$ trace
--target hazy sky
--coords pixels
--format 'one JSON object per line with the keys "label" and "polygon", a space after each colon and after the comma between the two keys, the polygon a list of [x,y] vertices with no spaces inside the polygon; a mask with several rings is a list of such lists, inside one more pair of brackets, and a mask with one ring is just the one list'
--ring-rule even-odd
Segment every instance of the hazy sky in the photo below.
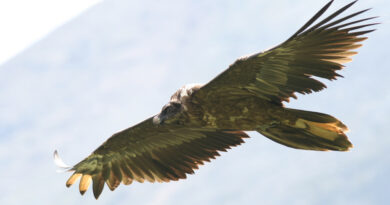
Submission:
{"label": "hazy sky", "polygon": [[89,7],[101,1],[99,0],[33,0],[2,0],[0,3],[0,28],[1,32],[0,41],[0,64],[2,64],[12,57],[38,40],[39,40],[56,28],[77,15]]}
{"label": "hazy sky", "polygon": [[[269,48],[283,41],[291,35],[328,1],[281,0],[271,1],[208,1],[170,0],[158,2],[150,0],[104,0],[62,25],[53,24],[56,29],[31,45],[31,39],[21,46],[14,44],[18,54],[0,66],[0,174],[3,184],[0,188],[0,204],[159,204],[386,204],[390,199],[388,195],[390,167],[388,127],[390,123],[390,73],[388,57],[388,39],[390,32],[389,2],[384,0],[360,1],[348,10],[348,14],[363,9],[374,8],[363,17],[380,16],[378,30],[370,34],[359,52],[341,73],[346,77],[333,82],[325,81],[329,88],[319,93],[300,97],[285,106],[328,113],[342,120],[352,130],[347,134],[355,147],[349,152],[318,152],[295,150],[275,143],[256,133],[249,133],[252,137],[243,145],[232,150],[213,161],[203,166],[186,180],[163,184],[135,183],[130,186],[121,186],[113,192],[106,187],[97,203],[90,190],[82,197],[78,192],[77,185],[67,189],[64,184],[71,173],[57,173],[51,155],[56,148],[66,163],[73,164],[83,159],[113,133],[128,127],[157,113],[175,90],[187,83],[207,82],[222,71],[238,57]],[[350,1],[335,1],[328,14]],[[1,42],[6,42],[12,32],[4,36],[0,35]],[[35,26],[21,28],[35,33]],[[19,17],[39,15],[20,13]],[[13,25],[20,25],[15,19]],[[21,51],[27,44],[31,46]]]}

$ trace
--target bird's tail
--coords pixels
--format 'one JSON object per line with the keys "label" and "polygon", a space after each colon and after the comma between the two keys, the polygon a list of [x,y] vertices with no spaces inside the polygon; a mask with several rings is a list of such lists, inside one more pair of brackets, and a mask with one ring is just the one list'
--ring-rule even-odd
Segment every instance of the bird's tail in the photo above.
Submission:
{"label": "bird's tail", "polygon": [[341,122],[335,118],[329,115],[321,113],[285,108],[286,110],[297,117],[296,122],[287,121],[282,121],[267,127],[258,129],[257,131],[268,138],[274,141],[289,147],[300,149],[325,151],[326,150],[346,151],[353,146],[348,139],[344,132],[348,131],[348,128]]}

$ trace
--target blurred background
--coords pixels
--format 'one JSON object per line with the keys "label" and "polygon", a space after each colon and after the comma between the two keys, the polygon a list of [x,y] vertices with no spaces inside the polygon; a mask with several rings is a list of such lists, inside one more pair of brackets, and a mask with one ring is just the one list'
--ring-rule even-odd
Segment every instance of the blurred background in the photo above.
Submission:
{"label": "blurred background", "polygon": [[[72,165],[80,161],[114,133],[137,123],[157,113],[179,87],[188,83],[206,83],[225,69],[240,56],[267,49],[286,40],[328,1],[282,0],[269,1],[261,0],[236,1],[176,0],[157,1],[147,0],[69,0],[65,1],[55,0],[5,0],[0,3],[0,173],[2,183],[0,190],[0,204],[148,204],[152,205],[181,204],[387,204],[390,199],[389,190],[390,159],[389,154],[390,138],[387,130],[390,125],[390,74],[388,54],[390,30],[389,1],[381,0],[359,1],[343,15],[369,8],[374,8],[361,17],[380,16],[377,31],[367,34],[369,38],[359,52],[341,73],[345,77],[333,82],[327,81],[328,89],[318,93],[298,97],[286,106],[331,114],[342,120],[352,130],[347,134],[355,147],[349,152],[320,152],[296,150],[279,145],[254,132],[250,132],[251,137],[241,146],[231,150],[212,162],[203,166],[185,180],[162,184],[134,183],[130,186],[121,186],[112,193],[107,186],[97,202],[90,189],[83,197],[78,192],[78,185],[66,189],[65,182],[71,173],[57,173],[53,160],[53,152],[56,148],[66,163]],[[351,1],[337,0],[327,14],[340,8]]]}

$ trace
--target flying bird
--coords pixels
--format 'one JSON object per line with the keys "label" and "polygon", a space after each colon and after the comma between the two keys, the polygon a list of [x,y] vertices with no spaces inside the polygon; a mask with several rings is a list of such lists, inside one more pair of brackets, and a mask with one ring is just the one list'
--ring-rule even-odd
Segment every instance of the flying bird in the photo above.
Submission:
{"label": "flying bird", "polygon": [[[319,78],[333,80],[342,76],[336,72],[342,69],[345,63],[351,61],[351,56],[358,52],[353,51],[361,46],[360,42],[368,38],[363,35],[375,30],[366,28],[377,23],[364,23],[376,17],[352,19],[370,9],[359,11],[343,17],[337,17],[357,1],[352,2],[316,23],[334,1],[328,3],[294,34],[284,42],[268,50],[239,58],[224,71],[206,84],[192,84],[183,86],[172,95],[168,103],[164,105],[160,113],[145,120],[136,125],[114,134],[90,155],[72,167],[67,167],[66,170],[74,172],[66,182],[68,188],[80,178],[79,189],[83,195],[93,181],[93,194],[97,200],[106,184],[112,192],[121,183],[128,185],[134,181],[165,182],[185,179],[187,174],[193,174],[195,169],[219,155],[219,152],[241,144],[249,137],[244,131],[255,131],[276,142],[289,147],[298,149],[326,151],[326,150],[347,151],[352,145],[345,133],[348,129],[343,123],[334,117],[323,113],[293,109],[284,107],[283,102],[288,102],[290,98],[297,98],[295,93],[306,94],[319,91],[327,87]],[[65,167],[55,150],[55,162],[60,166]]]}

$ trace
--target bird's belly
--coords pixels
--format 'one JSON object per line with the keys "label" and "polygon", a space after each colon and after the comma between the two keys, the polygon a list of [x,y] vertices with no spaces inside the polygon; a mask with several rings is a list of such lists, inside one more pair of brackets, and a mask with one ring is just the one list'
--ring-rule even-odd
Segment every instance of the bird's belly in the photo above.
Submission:
{"label": "bird's belly", "polygon": [[253,130],[262,125],[269,124],[281,118],[277,117],[285,114],[283,107],[258,98],[252,98],[244,98],[237,100],[223,101],[219,102],[215,102],[213,107],[204,111],[203,116],[203,120],[207,125],[207,127],[211,127],[223,129]]}

